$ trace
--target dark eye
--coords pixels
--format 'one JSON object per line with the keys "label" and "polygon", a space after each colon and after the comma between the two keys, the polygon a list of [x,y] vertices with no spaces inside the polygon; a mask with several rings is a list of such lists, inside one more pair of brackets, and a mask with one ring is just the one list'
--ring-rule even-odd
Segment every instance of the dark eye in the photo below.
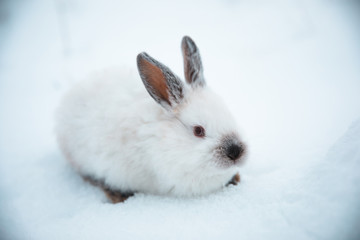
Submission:
{"label": "dark eye", "polygon": [[194,126],[193,131],[194,135],[198,137],[205,137],[205,129],[201,126]]}

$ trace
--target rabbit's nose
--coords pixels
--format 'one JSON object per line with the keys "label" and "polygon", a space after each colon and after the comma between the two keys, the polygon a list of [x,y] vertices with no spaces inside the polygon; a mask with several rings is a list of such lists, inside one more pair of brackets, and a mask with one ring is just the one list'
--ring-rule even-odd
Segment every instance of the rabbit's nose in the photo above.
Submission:
{"label": "rabbit's nose", "polygon": [[227,148],[226,156],[227,155],[231,160],[235,160],[237,159],[243,154],[244,150],[244,149],[241,145],[233,144],[231,145]]}

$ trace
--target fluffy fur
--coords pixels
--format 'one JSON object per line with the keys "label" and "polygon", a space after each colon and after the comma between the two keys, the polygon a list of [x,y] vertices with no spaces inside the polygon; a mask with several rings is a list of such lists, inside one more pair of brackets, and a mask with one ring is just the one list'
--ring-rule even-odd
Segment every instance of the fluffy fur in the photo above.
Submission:
{"label": "fluffy fur", "polygon": [[[59,144],[66,157],[82,176],[89,176],[104,182],[108,188],[125,192],[141,192],[153,194],[179,196],[190,196],[207,194],[223,187],[238,173],[238,167],[245,155],[243,154],[234,160],[229,159],[221,153],[233,138],[234,144],[242,144],[242,150],[245,149],[238,133],[235,121],[220,98],[205,84],[201,63],[198,49],[190,38],[184,37],[182,45],[184,55],[185,73],[191,79],[187,79],[188,84],[184,83],[163,65],[144,53],[138,56],[138,67],[144,85],[141,84],[140,78],[124,74],[118,71],[109,71],[77,85],[64,97],[57,113],[57,125],[56,130]],[[193,126],[202,125],[207,133],[203,139],[193,135]],[[180,89],[174,89],[171,82],[180,80]],[[186,48],[196,52],[196,57],[192,58]],[[160,75],[165,79],[163,83],[157,83]],[[187,58],[196,63],[185,62]],[[189,71],[197,72],[196,76]],[[166,74],[161,70],[165,67]],[[157,89],[165,86],[166,89]]]}

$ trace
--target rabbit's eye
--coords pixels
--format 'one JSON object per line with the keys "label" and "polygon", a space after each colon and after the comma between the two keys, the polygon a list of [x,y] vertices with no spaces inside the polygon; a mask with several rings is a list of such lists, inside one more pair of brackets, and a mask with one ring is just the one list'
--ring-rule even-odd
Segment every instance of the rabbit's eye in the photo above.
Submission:
{"label": "rabbit's eye", "polygon": [[194,135],[198,137],[205,137],[205,129],[201,126],[194,126],[193,131]]}

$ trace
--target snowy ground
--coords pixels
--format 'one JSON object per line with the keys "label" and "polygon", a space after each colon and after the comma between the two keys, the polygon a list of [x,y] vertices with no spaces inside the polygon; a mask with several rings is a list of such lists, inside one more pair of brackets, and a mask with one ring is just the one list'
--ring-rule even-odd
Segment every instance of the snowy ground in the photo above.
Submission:
{"label": "snowy ground", "polygon": [[[220,1],[181,2],[159,1],[133,1],[125,3],[120,1],[68,0],[0,1],[0,239],[278,239],[360,239],[360,5],[355,1],[238,1],[234,0]],[[207,197],[192,199],[175,199],[138,194],[123,204],[108,204],[101,191],[83,182],[67,164],[58,149],[53,134],[53,113],[62,94],[77,81],[92,71],[116,65],[135,69],[135,56],[144,50],[167,65],[181,76],[182,72],[180,41],[183,35],[189,35],[195,40],[201,50],[207,81],[228,103],[246,135],[250,149],[250,157],[241,172],[242,183]]]}

